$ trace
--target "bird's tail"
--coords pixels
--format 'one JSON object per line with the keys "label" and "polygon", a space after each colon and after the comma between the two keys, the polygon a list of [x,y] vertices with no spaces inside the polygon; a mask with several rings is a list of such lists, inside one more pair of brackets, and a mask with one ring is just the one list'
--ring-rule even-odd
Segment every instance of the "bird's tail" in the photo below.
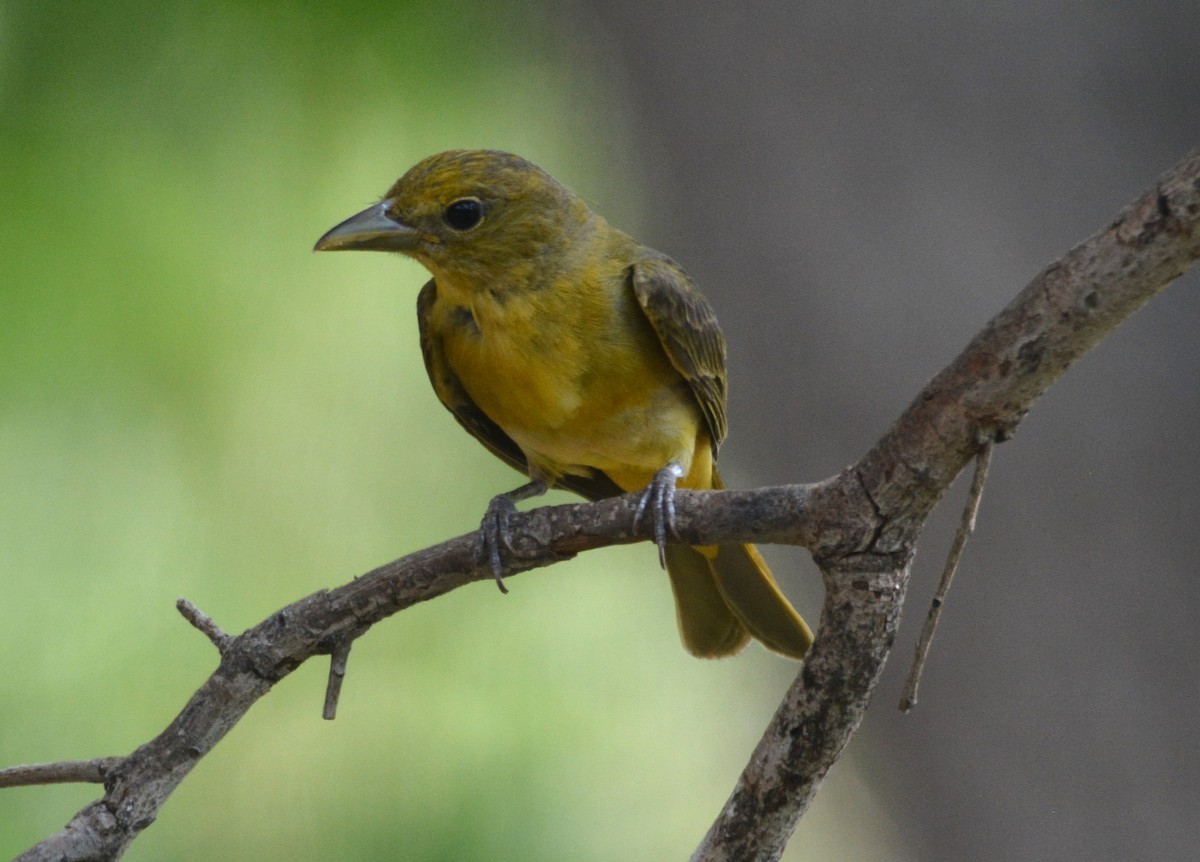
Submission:
{"label": "bird's tail", "polygon": [[[696,546],[670,545],[666,547],[666,561],[674,595],[682,640],[689,652],[699,657],[714,658],[735,654],[753,637],[771,650],[796,659],[802,659],[813,642],[812,632],[782,593],[764,560],[753,545]],[[723,486],[714,470],[713,483],[717,489]]]}
{"label": "bird's tail", "polygon": [[671,545],[666,548],[666,562],[676,602],[677,617],[683,644],[696,657],[717,658],[734,654],[744,647],[751,636],[772,650],[792,658],[802,659],[814,640],[810,629],[783,595],[762,558],[753,545],[737,545],[698,547]]}

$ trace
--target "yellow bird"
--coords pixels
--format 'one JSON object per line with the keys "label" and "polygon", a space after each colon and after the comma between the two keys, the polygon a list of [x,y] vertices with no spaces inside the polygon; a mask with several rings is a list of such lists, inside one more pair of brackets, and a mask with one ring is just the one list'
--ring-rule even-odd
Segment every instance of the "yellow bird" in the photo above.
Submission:
{"label": "yellow bird", "polygon": [[517,156],[499,151],[453,150],[432,156],[415,165],[389,189],[382,201],[332,228],[316,243],[315,250],[373,250],[399,252],[419,261],[433,276],[417,298],[420,338],[426,369],[438,397],[466,430],[506,463],[529,476],[530,483],[493,499],[482,525],[486,553],[499,582],[502,546],[508,546],[507,524],[516,502],[562,486],[592,500],[643,490],[638,512],[653,517],[655,537],[672,585],[683,644],[696,657],[720,657],[738,652],[752,636],[777,653],[801,659],[812,643],[812,633],[781,592],[753,545],[692,547],[664,542],[674,526],[674,490],[723,488],[715,463],[719,444],[727,434],[725,340],[710,306],[677,263],[614,228],[542,169]]}

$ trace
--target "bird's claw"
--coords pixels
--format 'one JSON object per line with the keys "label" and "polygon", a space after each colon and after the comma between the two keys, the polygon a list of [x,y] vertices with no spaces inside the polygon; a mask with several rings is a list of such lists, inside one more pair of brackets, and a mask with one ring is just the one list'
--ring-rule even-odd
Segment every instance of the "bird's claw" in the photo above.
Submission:
{"label": "bird's claw", "polygon": [[511,516],[517,511],[515,503],[509,495],[501,494],[491,499],[480,527],[480,537],[479,556],[488,561],[492,573],[501,592],[508,593],[508,589],[503,582],[503,568],[502,551],[512,554],[516,552],[511,543],[510,526]]}
{"label": "bird's claw", "polygon": [[642,516],[648,509],[653,520],[653,538],[658,549],[660,565],[666,567],[665,549],[668,531],[672,537],[677,537],[675,503],[676,483],[683,474],[683,470],[679,465],[672,462],[657,472],[642,494],[634,514],[633,531],[638,531]]}
{"label": "bird's claw", "polygon": [[531,482],[509,492],[497,495],[491,499],[480,527],[480,540],[478,555],[489,563],[491,571],[501,592],[509,593],[503,581],[503,553],[516,554],[515,549],[511,543],[510,522],[512,515],[517,512],[516,503],[545,493],[548,487],[547,481],[541,478],[534,478]]}

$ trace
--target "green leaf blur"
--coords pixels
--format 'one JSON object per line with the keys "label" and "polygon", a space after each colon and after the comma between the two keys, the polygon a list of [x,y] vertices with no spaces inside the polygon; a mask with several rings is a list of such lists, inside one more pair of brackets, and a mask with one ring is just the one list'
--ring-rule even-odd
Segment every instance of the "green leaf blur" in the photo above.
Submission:
{"label": "green leaf blur", "polygon": [[[328,227],[371,201],[419,157],[456,145],[520,151],[584,193],[617,222],[635,230],[638,184],[618,84],[597,44],[543,7],[443,1],[326,5],[10,2],[0,5],[0,557],[0,765],[126,753],[161,730],[215,665],[215,651],[172,610],[184,595],[235,633],[296,598],[476,525],[489,497],[521,481],[463,433],[435,400],[420,362],[413,307],[425,274],[416,265],[381,255],[311,255],[311,243]],[[792,665],[758,650],[721,664],[692,661],[678,645],[668,587],[648,545],[602,553],[514,580],[506,598],[487,582],[402,614],[355,645],[337,721],[320,721],[325,662],[310,662],[274,690],[186,780],[127,859],[681,859],[703,835],[791,675]],[[61,827],[99,788],[70,785],[0,792],[0,857],[7,858]]]}

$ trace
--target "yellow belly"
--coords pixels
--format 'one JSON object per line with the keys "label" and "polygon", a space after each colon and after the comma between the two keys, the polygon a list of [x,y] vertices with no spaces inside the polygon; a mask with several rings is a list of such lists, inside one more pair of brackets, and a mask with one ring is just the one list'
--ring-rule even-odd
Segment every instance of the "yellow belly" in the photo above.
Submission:
{"label": "yellow belly", "polygon": [[[434,309],[430,324],[438,327],[446,350],[446,359],[475,403],[521,447],[532,467],[550,480],[590,468],[601,470],[627,491],[643,487],[657,470],[674,460],[689,474],[703,420],[689,386],[668,361],[657,338],[637,309],[600,307],[544,308],[544,291],[532,296],[507,296],[502,303],[488,303],[486,296],[472,307],[473,326],[455,325],[465,317],[451,308]],[[708,466],[704,479],[680,484],[706,487]]]}

